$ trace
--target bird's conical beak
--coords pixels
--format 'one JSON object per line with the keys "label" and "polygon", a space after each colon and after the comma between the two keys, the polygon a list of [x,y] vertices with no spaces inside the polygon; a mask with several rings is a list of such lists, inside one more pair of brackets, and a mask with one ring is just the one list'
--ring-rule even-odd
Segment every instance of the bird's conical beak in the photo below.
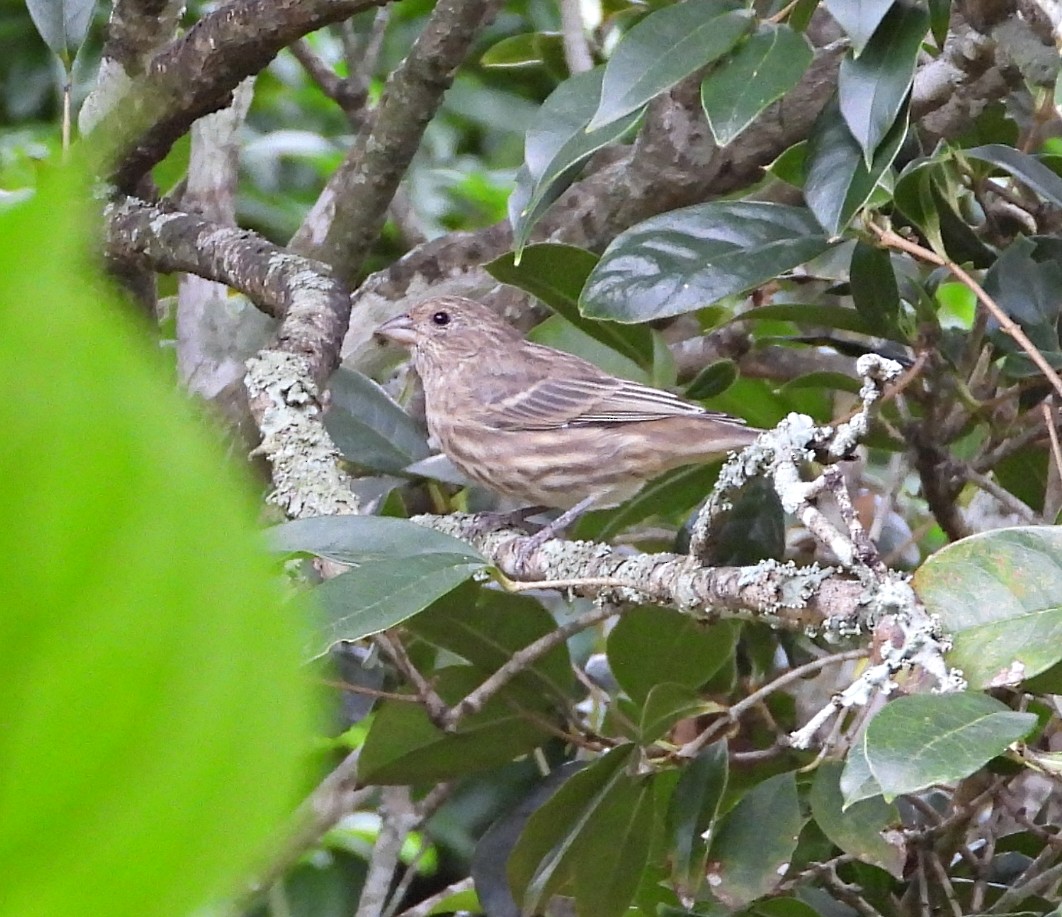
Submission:
{"label": "bird's conical beak", "polygon": [[416,335],[412,320],[405,314],[400,314],[378,326],[373,334],[398,344],[409,347],[414,345],[416,341]]}

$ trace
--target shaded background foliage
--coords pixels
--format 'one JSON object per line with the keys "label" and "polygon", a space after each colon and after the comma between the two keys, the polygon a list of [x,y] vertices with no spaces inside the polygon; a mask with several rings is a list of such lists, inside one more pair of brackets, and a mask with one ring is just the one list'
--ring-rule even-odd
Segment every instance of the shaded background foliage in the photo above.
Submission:
{"label": "shaded background foliage", "polygon": [[[271,534],[299,593],[312,592],[306,673],[328,689],[314,793],[242,890],[202,886],[163,851],[152,862],[189,901],[223,897],[217,913],[409,915],[482,908],[494,917],[575,907],[582,917],[643,913],[808,915],[1057,912],[1062,854],[1056,801],[1062,572],[1057,404],[1062,363],[1056,22],[1037,4],[800,2],[746,8],[723,0],[587,5],[542,2],[229,4],[29,3],[37,18],[66,13],[88,24],[71,48],[46,48],[24,3],[0,1],[0,206],[13,217],[5,240],[16,253],[26,206],[61,158],[66,72],[74,112],[93,99],[119,113],[74,146],[111,144],[97,249],[175,361],[181,382],[220,412],[235,442],[262,440],[262,496],[294,520]],[[883,352],[904,366],[842,483],[877,554],[849,562],[789,515],[765,479],[754,480],[713,531],[702,558],[752,583],[763,559],[832,566],[791,606],[714,593],[700,606],[642,590],[655,606],[599,584],[513,595],[514,578],[551,579],[551,569],[515,570],[500,543],[462,524],[407,516],[495,505],[429,454],[414,386],[369,337],[378,321],[433,292],[481,297],[542,342],[581,354],[614,373],[664,387],[769,428],[796,411],[828,424],[856,409],[856,356]],[[675,471],[620,508],[583,517],[571,535],[618,545],[605,580],[636,550],[687,550],[696,512],[720,472],[715,466]],[[789,738],[928,614],[938,615],[972,691],[933,694],[933,670],[889,671],[896,700],[874,690],[819,731],[821,758]],[[902,581],[892,570],[913,570],[916,607],[870,619],[858,602]],[[188,68],[179,53],[226,24],[239,24]],[[190,123],[236,92],[231,122]],[[848,585],[849,604],[822,598],[818,580]],[[841,503],[833,509],[847,544],[860,535]],[[115,65],[132,77],[125,100],[106,81]],[[254,75],[253,97],[235,85]]]}

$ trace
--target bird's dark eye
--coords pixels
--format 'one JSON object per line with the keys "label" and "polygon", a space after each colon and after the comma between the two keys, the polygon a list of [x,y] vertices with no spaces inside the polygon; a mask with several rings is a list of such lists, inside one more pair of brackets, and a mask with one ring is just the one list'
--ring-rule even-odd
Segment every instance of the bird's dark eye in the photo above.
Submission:
{"label": "bird's dark eye", "polygon": [[433,323],[438,326],[444,326],[449,324],[451,318],[449,313],[445,311],[436,311],[431,317]]}

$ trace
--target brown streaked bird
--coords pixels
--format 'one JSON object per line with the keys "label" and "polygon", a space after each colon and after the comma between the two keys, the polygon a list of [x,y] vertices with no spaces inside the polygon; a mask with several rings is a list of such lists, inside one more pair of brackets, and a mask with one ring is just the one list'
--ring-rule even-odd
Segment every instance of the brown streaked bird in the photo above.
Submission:
{"label": "brown streaked bird", "polygon": [[465,298],[452,296],[430,299],[377,327],[376,334],[410,348],[413,364],[423,383],[428,429],[444,453],[467,477],[494,491],[533,504],[569,510],[549,528],[555,531],[590,506],[611,507],[634,495],[646,481],[672,468],[703,462],[749,445],[761,431],[745,426],[745,421],[689,403],[671,393],[612,376],[578,356],[529,342],[484,305]]}

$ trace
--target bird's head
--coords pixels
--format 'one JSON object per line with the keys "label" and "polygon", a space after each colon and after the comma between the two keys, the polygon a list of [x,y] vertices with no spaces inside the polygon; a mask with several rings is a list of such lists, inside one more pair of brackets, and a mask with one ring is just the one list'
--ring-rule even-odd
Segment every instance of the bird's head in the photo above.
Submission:
{"label": "bird's head", "polygon": [[448,296],[430,299],[418,304],[405,313],[397,316],[380,325],[374,332],[377,336],[410,348],[419,372],[427,362],[437,359],[459,361],[477,356],[488,350],[507,347],[521,340],[519,332],[482,304],[462,297]]}

